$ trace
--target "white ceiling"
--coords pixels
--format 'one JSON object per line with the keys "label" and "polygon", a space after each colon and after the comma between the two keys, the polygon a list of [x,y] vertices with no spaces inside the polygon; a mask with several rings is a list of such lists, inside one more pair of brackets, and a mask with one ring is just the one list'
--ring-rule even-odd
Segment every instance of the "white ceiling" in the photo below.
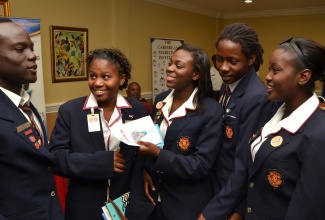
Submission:
{"label": "white ceiling", "polygon": [[325,0],[253,0],[253,2],[249,4],[245,3],[244,0],[146,0],[146,1],[189,11],[214,17],[226,18],[247,17],[255,17],[266,16],[283,15],[306,14],[325,13]]}

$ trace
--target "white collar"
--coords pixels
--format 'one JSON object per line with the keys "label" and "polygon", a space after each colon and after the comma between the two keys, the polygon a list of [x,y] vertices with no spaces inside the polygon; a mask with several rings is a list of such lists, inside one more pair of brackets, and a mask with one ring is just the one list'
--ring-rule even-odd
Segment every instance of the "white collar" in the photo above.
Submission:
{"label": "white collar", "polygon": [[185,102],[171,115],[169,115],[169,112],[171,108],[173,102],[174,96],[174,90],[172,90],[168,96],[162,101],[162,102],[166,104],[163,106],[162,111],[165,117],[170,119],[178,117],[182,117],[186,115],[186,110],[195,110],[196,106],[193,103],[194,96],[197,92],[197,90],[199,89],[195,88],[192,93],[191,95],[186,102]]}
{"label": "white collar", "polygon": [[276,133],[280,131],[282,129],[286,130],[290,133],[296,133],[304,124],[315,111],[318,107],[319,103],[319,101],[315,92],[313,96],[312,96],[287,117],[288,118],[282,119],[286,109],[286,107],[285,103],[280,107],[276,113],[272,118],[264,127],[262,132],[264,137],[270,133]]}
{"label": "white collar", "polygon": [[29,102],[30,98],[30,95],[23,89],[21,89],[20,96],[2,87],[0,87],[1,90],[8,96],[11,101],[12,99],[12,101],[18,108],[19,104],[25,105],[24,104],[28,102]]}
{"label": "white collar", "polygon": [[[84,104],[83,110],[85,110],[93,108],[98,108],[98,104],[96,99],[92,93],[87,97],[87,98]],[[121,94],[117,94],[116,107],[117,108],[121,109],[122,108],[132,108],[132,107],[127,101]]]}

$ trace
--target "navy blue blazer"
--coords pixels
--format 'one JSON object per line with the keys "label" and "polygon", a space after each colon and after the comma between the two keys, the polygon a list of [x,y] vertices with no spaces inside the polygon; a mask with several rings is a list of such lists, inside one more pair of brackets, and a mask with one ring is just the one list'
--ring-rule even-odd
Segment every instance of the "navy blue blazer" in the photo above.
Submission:
{"label": "navy blue blazer", "polygon": [[[206,111],[201,115],[196,111],[187,110],[185,117],[175,118],[167,130],[164,141],[164,146],[156,160],[152,161],[151,165],[148,169],[155,184],[156,190],[152,195],[157,202],[158,193],[160,194],[162,211],[168,219],[185,219],[187,220],[196,219],[213,195],[212,192],[211,171],[220,148],[222,135],[221,131],[222,125],[222,108],[216,101],[211,98],[204,98],[203,103],[206,107]],[[134,173],[131,185],[130,202],[127,208],[127,216],[130,220],[135,219],[139,219],[143,220],[148,219],[154,208],[150,201],[144,196],[143,189],[143,167],[139,166],[138,172]],[[170,91],[165,91],[156,96],[155,103],[160,102],[166,98]],[[153,110],[153,116],[155,116],[158,110],[155,104]],[[157,122],[160,125],[163,114]]]}
{"label": "navy blue blazer", "polygon": [[[282,128],[278,133],[269,135],[256,153],[254,163],[250,154],[249,167],[249,185],[247,201],[247,210],[245,219],[250,220],[273,219],[299,220],[324,219],[325,193],[325,137],[324,133],[325,129],[325,112],[318,108],[296,133],[290,133]],[[277,136],[281,136],[283,140],[280,146],[272,147],[271,140]]]}
{"label": "navy blue blazer", "polygon": [[[23,124],[29,122],[20,110],[9,98],[9,97],[0,90],[0,171],[1,175],[0,186],[0,219],[25,219],[42,220],[63,219],[61,207],[58,199],[52,167],[54,156],[50,153],[46,147],[47,143],[46,130],[42,122],[42,129],[44,135],[45,146],[40,147],[38,151],[34,145],[25,134],[26,129],[21,129]],[[43,121],[34,106],[30,102],[30,107],[40,122]]]}
{"label": "navy blue blazer", "polygon": [[[247,162],[250,146],[248,142],[253,133],[267,122],[274,114],[278,108],[277,104],[268,100],[268,95],[266,87],[257,75],[253,67],[241,80],[233,91],[224,111],[223,134],[223,139],[221,149],[215,164],[214,185],[214,191],[215,195],[203,211],[203,215],[206,219],[217,220],[223,220],[228,217],[234,211],[238,212],[243,216],[245,212],[245,204],[241,204],[246,195],[247,187]],[[223,83],[220,94],[225,94],[225,84]]]}
{"label": "navy blue blazer", "polygon": [[[70,178],[69,183],[66,201],[66,219],[91,219],[93,220],[98,219],[102,220],[101,212],[101,208],[106,201],[108,181],[110,178],[110,198],[114,199],[124,193],[129,191],[129,184],[135,153],[135,147],[120,143],[121,152],[126,160],[126,168],[124,173],[114,173],[114,151],[105,151],[105,145],[101,124],[101,130],[96,132],[88,132],[87,115],[91,113],[91,110],[82,110],[87,97],[82,97],[67,102],[60,107],[54,129],[52,131],[49,149],[55,156],[55,170],[59,175]],[[145,107],[138,101],[132,98],[124,97],[133,108],[125,108],[121,109],[123,123],[128,120],[134,120],[143,117],[147,115]],[[95,109],[95,113],[99,113],[99,109]]]}

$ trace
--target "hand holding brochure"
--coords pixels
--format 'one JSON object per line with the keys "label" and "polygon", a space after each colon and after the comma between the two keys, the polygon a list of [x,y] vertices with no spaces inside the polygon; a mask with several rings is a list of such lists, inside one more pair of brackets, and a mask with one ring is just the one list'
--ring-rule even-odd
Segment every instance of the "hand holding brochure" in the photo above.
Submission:
{"label": "hand holding brochure", "polygon": [[129,145],[137,146],[141,146],[135,142],[141,139],[141,141],[150,142],[158,146],[163,146],[163,142],[159,127],[153,123],[152,118],[151,120],[150,116],[146,116],[141,118],[140,118],[121,125],[116,126],[111,128],[111,132],[116,138],[125,143]]}

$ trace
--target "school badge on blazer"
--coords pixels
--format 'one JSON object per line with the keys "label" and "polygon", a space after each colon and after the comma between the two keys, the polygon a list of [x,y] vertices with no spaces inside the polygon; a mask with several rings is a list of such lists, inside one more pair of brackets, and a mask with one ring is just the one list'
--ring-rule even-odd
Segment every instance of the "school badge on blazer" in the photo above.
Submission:
{"label": "school badge on blazer", "polygon": [[189,148],[191,144],[190,143],[190,138],[188,137],[180,137],[178,142],[177,142],[180,149],[184,151],[185,151]]}
{"label": "school badge on blazer", "polygon": [[268,174],[267,174],[266,178],[270,185],[275,189],[282,185],[284,181],[283,180],[283,174],[282,174],[277,170],[269,170]]}

